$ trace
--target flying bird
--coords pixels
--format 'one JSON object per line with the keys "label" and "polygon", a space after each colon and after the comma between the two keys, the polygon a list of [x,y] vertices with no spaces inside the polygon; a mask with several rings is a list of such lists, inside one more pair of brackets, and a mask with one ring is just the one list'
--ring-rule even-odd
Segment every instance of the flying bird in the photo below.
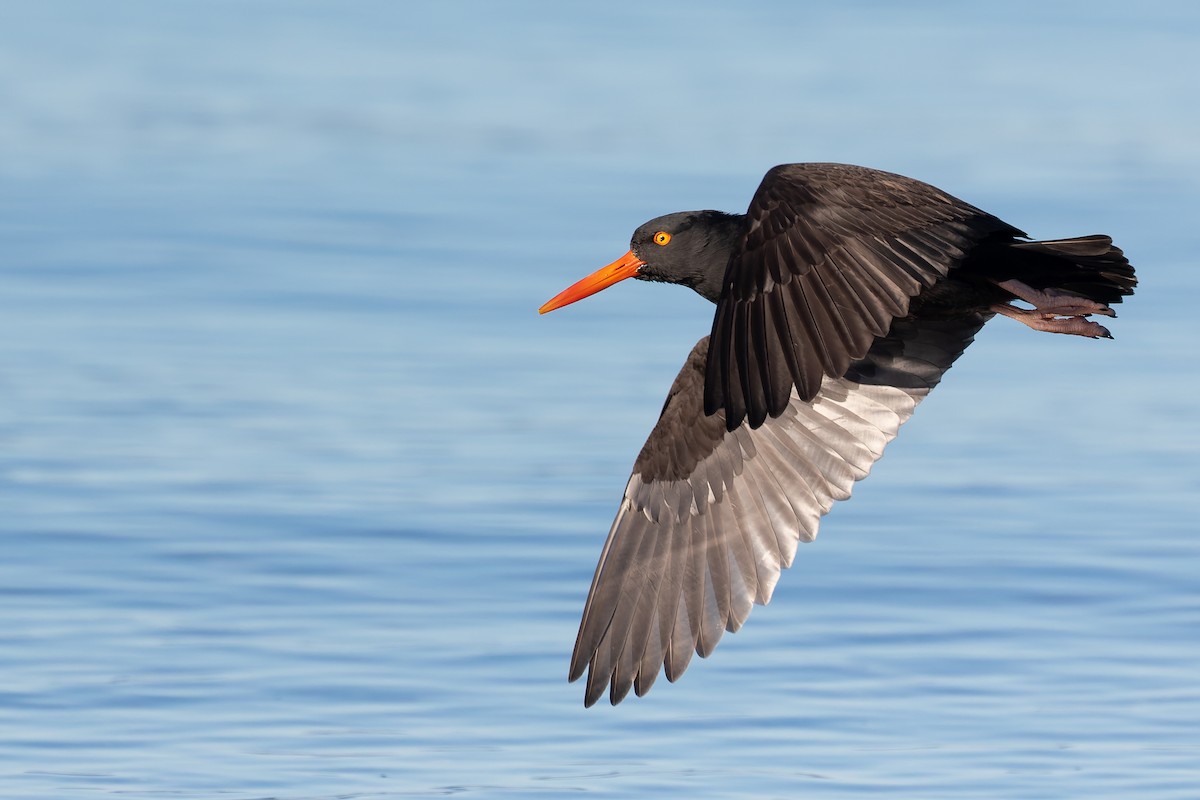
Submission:
{"label": "flying bird", "polygon": [[819,519],[865,475],[901,426],[988,321],[999,313],[1039,331],[1108,339],[1112,336],[1090,316],[1116,316],[1109,306],[1134,293],[1134,268],[1105,235],[1038,241],[995,217],[922,181],[845,163],[778,165],[767,172],[743,215],[707,210],[667,214],[636,228],[627,254],[566,289],[540,308],[545,314],[628,278],[685,285],[717,305],[711,331],[694,346],[669,391],[660,416],[638,456],[592,580],[570,666],[571,682],[588,672],[584,705],[591,706],[608,690],[611,704],[648,691],[661,670],[673,682],[686,670],[693,653],[708,657],[725,631],[738,631],[755,603],[767,604],[782,569],[791,565],[798,543],[816,538]]}

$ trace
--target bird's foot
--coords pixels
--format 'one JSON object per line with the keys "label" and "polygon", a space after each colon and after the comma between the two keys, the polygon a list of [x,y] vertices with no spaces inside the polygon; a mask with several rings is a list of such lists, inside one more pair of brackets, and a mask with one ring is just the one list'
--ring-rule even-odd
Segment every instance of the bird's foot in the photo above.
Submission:
{"label": "bird's foot", "polygon": [[1040,313],[1066,317],[1096,314],[1115,318],[1116,314],[1109,306],[1066,291],[1052,288],[1044,290],[1037,290],[1017,280],[1007,280],[995,284],[1019,299],[1029,303]]}
{"label": "bird's foot", "polygon": [[1025,309],[1006,304],[994,304],[990,310],[1021,322],[1034,330],[1084,336],[1092,338],[1113,338],[1104,326],[1085,318],[1093,314],[1115,317],[1115,312],[1108,306],[1074,294],[1056,289],[1038,290],[1014,279],[996,283],[1001,288],[1018,298],[1033,305],[1034,309]]}

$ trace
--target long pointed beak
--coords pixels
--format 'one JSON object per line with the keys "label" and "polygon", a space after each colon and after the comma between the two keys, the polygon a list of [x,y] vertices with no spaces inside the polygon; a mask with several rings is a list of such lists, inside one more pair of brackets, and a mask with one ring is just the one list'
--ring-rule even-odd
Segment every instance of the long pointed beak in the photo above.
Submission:
{"label": "long pointed beak", "polygon": [[582,279],[558,294],[539,308],[539,314],[543,314],[587,297],[627,278],[635,277],[644,263],[630,251],[619,259]]}

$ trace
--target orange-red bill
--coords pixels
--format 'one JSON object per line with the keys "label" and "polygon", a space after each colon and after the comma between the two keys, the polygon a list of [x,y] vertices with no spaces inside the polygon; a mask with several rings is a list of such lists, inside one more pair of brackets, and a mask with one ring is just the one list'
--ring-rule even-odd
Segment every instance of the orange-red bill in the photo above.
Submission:
{"label": "orange-red bill", "polygon": [[558,294],[539,308],[539,314],[543,314],[582,299],[627,278],[634,277],[644,263],[630,251],[619,259],[582,279]]}

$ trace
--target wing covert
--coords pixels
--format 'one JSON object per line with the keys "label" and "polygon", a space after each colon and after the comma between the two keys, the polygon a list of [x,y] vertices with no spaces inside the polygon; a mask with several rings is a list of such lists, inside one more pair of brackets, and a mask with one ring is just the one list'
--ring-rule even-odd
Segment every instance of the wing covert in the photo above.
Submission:
{"label": "wing covert", "polygon": [[1012,238],[1024,234],[1002,221],[930,185],[899,175],[844,164],[791,164],[773,168],[766,175],[748,207],[748,232],[730,260],[712,329],[705,384],[705,409],[710,414],[724,408],[730,431],[747,418],[753,428],[781,413],[790,401],[793,387],[803,401],[814,398],[825,377],[842,376],[853,360],[864,357],[874,340],[887,332],[892,320],[907,315],[910,299],[957,267],[974,244],[988,237]]}

